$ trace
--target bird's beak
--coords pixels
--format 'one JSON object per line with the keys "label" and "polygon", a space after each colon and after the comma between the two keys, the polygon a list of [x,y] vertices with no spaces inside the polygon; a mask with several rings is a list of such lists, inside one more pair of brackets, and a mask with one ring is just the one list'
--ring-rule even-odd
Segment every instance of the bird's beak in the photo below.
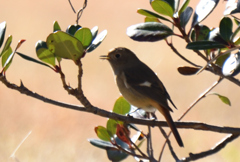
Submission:
{"label": "bird's beak", "polygon": [[106,60],[109,60],[111,58],[107,55],[102,55],[101,54],[100,59]]}

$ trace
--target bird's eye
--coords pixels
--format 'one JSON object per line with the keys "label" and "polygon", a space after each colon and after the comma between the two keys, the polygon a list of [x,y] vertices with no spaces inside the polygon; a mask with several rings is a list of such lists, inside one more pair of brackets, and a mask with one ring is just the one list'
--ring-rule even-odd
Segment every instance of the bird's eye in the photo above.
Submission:
{"label": "bird's eye", "polygon": [[120,58],[121,55],[119,54],[115,54],[115,56],[117,59]]}

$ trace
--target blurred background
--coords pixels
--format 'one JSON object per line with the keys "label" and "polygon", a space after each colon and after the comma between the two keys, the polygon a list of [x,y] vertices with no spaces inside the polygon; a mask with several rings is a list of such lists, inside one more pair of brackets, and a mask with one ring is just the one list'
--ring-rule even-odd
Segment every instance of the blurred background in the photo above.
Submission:
{"label": "blurred background", "polygon": [[[187,109],[195,99],[216,81],[219,77],[205,71],[199,75],[189,76],[184,76],[178,73],[177,67],[188,64],[174,54],[164,41],[152,43],[136,42],[130,39],[126,34],[127,27],[144,21],[144,17],[136,13],[137,9],[142,8],[152,10],[149,4],[149,0],[130,0],[126,1],[118,0],[105,0],[97,1],[89,0],[86,8],[79,22],[80,26],[91,28],[97,25],[100,32],[106,28],[109,34],[98,48],[83,59],[83,89],[86,96],[94,106],[107,110],[112,110],[113,104],[120,94],[115,84],[111,68],[107,61],[100,60],[98,56],[106,54],[112,48],[121,46],[129,48],[136,53],[138,57],[155,71],[164,84],[178,108],[172,115],[173,119],[177,120]],[[15,161],[9,157],[26,135],[31,131],[30,135],[17,151],[15,155],[20,162],[49,162],[56,161],[60,162],[97,161],[108,161],[105,151],[93,146],[88,142],[88,138],[97,138],[93,127],[100,125],[105,126],[107,119],[91,114],[58,107],[37,100],[7,88],[0,82],[0,161]],[[76,16],[73,12],[67,0],[35,1],[28,0],[14,1],[1,1],[0,10],[0,22],[7,21],[6,36],[13,35],[12,49],[20,39],[27,39],[18,51],[36,59],[35,44],[38,40],[44,40],[53,30],[53,22],[57,20],[62,29],[66,29],[68,25],[75,24]],[[19,85],[21,81],[31,90],[46,97],[71,104],[80,104],[75,98],[69,95],[62,87],[60,76],[48,68],[24,60],[17,55],[7,73],[7,79],[11,82]],[[210,95],[199,102],[187,115],[183,121],[197,121],[220,126],[240,127],[239,95],[240,95],[239,87],[225,80],[212,91],[228,97],[232,103],[231,107],[224,104],[215,95]],[[195,153],[207,150],[213,146],[228,134],[223,134],[179,128],[185,147],[180,149],[172,136],[171,138],[173,146],[179,158],[186,157],[190,152]],[[239,138],[228,144],[222,151],[198,161],[216,161],[221,162],[238,161],[240,157],[240,140]],[[74,88],[77,84],[77,68],[72,61],[64,60],[62,66],[67,82]],[[214,11],[203,23],[211,27],[218,27],[224,11],[226,2],[221,1]],[[174,36],[173,43],[182,55],[202,65],[206,64],[190,50],[185,49],[187,43]],[[158,129],[154,127],[153,131],[154,145],[154,155],[158,156],[164,142],[164,138]],[[163,161],[174,161],[167,147],[163,157]],[[83,0],[71,0],[76,10],[82,8]],[[189,5],[195,8],[198,1],[191,1]],[[124,161],[135,161],[131,156]],[[163,120],[161,114],[157,113],[158,119]],[[146,131],[146,126],[139,126],[139,128]],[[146,150],[145,144],[141,149]]]}

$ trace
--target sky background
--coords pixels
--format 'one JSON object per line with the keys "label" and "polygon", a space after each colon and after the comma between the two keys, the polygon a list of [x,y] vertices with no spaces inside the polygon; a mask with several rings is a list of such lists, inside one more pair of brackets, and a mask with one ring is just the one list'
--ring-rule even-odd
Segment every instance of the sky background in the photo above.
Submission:
{"label": "sky background", "polygon": [[[90,0],[79,22],[81,26],[91,28],[98,26],[100,32],[107,28],[109,34],[98,48],[84,57],[83,61],[83,89],[86,96],[93,105],[111,111],[115,101],[120,95],[114,81],[112,70],[108,62],[99,59],[99,55],[106,55],[111,48],[118,47],[127,47],[136,53],[138,57],[156,72],[166,87],[172,99],[178,108],[172,115],[173,119],[177,120],[197,98],[219,78],[208,71],[198,75],[190,76],[184,76],[178,73],[177,67],[188,64],[174,54],[164,41],[150,43],[133,41],[126,34],[127,27],[144,21],[144,16],[137,14],[137,9],[142,8],[152,10],[149,4],[149,0],[106,0],[96,1]],[[0,161],[14,161],[10,156],[24,137],[32,130],[30,135],[17,151],[15,155],[20,162],[43,162],[49,162],[56,161],[61,162],[94,161],[107,161],[107,156],[105,151],[91,145],[86,139],[97,138],[93,127],[100,125],[105,126],[107,119],[95,115],[54,106],[21,94],[5,87],[0,82]],[[57,20],[63,30],[70,25],[75,24],[76,16],[73,12],[67,0],[36,1],[26,0],[17,1],[12,0],[2,1],[0,7],[0,22],[7,21],[7,27],[6,36],[13,35],[12,49],[20,39],[27,39],[18,51],[32,57],[36,58],[35,45],[38,40],[45,40],[52,31],[53,22]],[[63,89],[59,75],[48,68],[24,60],[16,55],[11,66],[7,72],[7,79],[11,82],[19,85],[21,80],[28,89],[51,99],[72,104],[80,104],[75,98],[71,96]],[[187,115],[183,121],[196,121],[221,126],[239,127],[240,123],[239,95],[240,95],[239,87],[225,80],[212,91],[228,97],[232,103],[231,107],[224,104],[214,95],[209,95],[198,103]],[[218,142],[228,134],[223,134],[187,129],[178,129],[184,142],[185,147],[180,149],[172,136],[171,140],[174,148],[179,158],[186,157],[190,152],[197,153],[213,147]],[[225,149],[213,155],[198,161],[214,161],[223,162],[240,160],[240,138],[227,145]],[[66,76],[66,81],[75,88],[77,84],[77,68],[71,60],[62,60],[62,68]],[[204,66],[205,62],[190,50],[185,49],[186,43],[177,37],[173,37],[173,44],[184,56]],[[202,23],[212,27],[218,27],[224,11],[226,2],[221,1],[213,13]],[[154,145],[154,155],[158,156],[164,141],[163,136],[156,127],[153,131]],[[167,148],[163,157],[163,161],[174,161]],[[71,1],[76,10],[82,7],[83,1]],[[189,5],[195,8],[198,1],[191,1]],[[135,161],[131,156],[124,161]],[[158,118],[163,120],[162,114],[157,113]],[[139,126],[143,131],[147,130],[145,126]],[[144,145],[141,149],[146,150]]]}

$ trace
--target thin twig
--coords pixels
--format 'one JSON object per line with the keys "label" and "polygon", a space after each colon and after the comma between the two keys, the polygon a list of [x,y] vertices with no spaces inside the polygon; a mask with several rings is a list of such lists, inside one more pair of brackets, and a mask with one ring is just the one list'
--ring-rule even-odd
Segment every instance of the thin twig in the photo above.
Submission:
{"label": "thin twig", "polygon": [[168,43],[166,39],[166,41],[168,46],[172,49],[175,54],[176,54],[182,59],[188,63],[196,67],[201,67],[201,66],[194,63],[189,60],[179,53],[175,47],[174,47],[172,43]]}
{"label": "thin twig", "polygon": [[[167,143],[169,147],[169,149],[172,155],[175,160],[176,161],[180,160],[179,159],[175,153],[172,146],[170,141],[166,133],[163,128],[159,126],[159,128],[161,132],[165,138]],[[159,162],[160,162],[162,154],[159,158]]]}
{"label": "thin twig", "polygon": [[[181,116],[177,121],[181,121],[194,106],[202,99],[214,88],[220,83],[223,79],[221,76],[215,83],[204,92],[193,102],[190,106]],[[162,157],[163,153],[164,150],[167,142],[167,140],[166,140],[162,147],[162,149],[160,153],[159,160],[160,161]],[[167,136],[169,138],[172,132],[170,131]]]}
{"label": "thin twig", "polygon": [[143,159],[148,159],[149,161],[150,158],[146,156],[142,156],[129,151],[123,148],[119,145],[117,143],[113,143],[114,147],[115,146],[120,150],[128,154],[134,156],[132,157],[137,157]]}
{"label": "thin twig", "polygon": [[76,25],[77,23],[78,25],[79,20],[81,17],[84,10],[87,6],[87,0],[84,0],[83,6],[77,13]]}
{"label": "thin twig", "polygon": [[10,158],[15,158],[15,155],[17,151],[24,142],[29,136],[32,132],[33,131],[29,131],[28,133],[19,144],[15,149],[11,155]]}
{"label": "thin twig", "polygon": [[76,13],[76,12],[71,2],[71,0],[68,0],[69,3],[74,13]]}
{"label": "thin twig", "polygon": [[209,150],[201,152],[196,154],[191,153],[190,152],[189,157],[184,157],[186,158],[181,159],[181,162],[187,162],[200,159],[213,154],[221,150],[222,149],[229,143],[235,139],[239,137],[239,134],[232,134],[230,135],[229,135],[219,143],[213,148]]}

